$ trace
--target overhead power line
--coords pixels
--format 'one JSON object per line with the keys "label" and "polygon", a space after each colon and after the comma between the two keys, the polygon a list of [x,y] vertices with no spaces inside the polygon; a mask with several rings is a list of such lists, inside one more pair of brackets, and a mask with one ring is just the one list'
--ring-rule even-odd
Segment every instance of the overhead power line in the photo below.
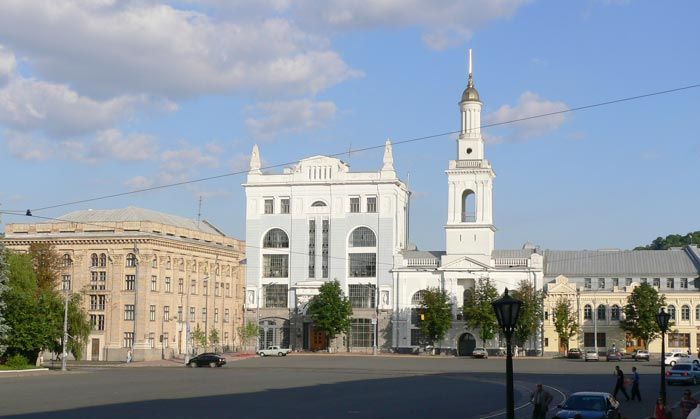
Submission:
{"label": "overhead power line", "polygon": [[[662,95],[688,90],[700,87],[700,83],[681,87],[610,100],[571,108],[504,121],[481,125],[480,129],[502,126],[516,123],[589,109]],[[29,209],[30,213],[67,206],[141,193],[214,180],[248,173],[250,170],[242,170],[178,182],[144,188],[123,192],[98,196],[51,205],[43,207]],[[392,142],[394,146],[430,140],[445,136],[460,133],[456,130]],[[261,167],[265,170],[287,166],[297,163],[297,160]],[[383,144],[350,150],[354,152],[360,152],[384,148]],[[339,157],[348,154],[348,150],[327,155],[327,157]],[[23,214],[26,210],[6,210],[5,213]]]}

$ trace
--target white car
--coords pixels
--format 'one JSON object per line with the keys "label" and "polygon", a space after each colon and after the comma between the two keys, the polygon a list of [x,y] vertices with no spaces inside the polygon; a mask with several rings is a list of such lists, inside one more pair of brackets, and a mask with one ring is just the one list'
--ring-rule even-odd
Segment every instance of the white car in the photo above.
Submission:
{"label": "white car", "polygon": [[282,348],[278,346],[270,346],[266,349],[261,349],[257,352],[259,356],[263,357],[266,356],[285,356],[292,351],[288,348]]}
{"label": "white car", "polygon": [[484,348],[480,347],[473,349],[472,356],[475,358],[481,358],[486,359],[488,358],[488,354],[486,350]]}
{"label": "white car", "polygon": [[697,357],[692,355],[688,355],[687,353],[675,352],[676,353],[666,354],[664,361],[665,365],[675,366],[678,363],[693,363],[700,366],[700,361]]}
{"label": "white car", "polygon": [[599,360],[599,356],[597,351],[593,350],[586,350],[584,354],[583,358],[586,362],[590,360],[594,361],[598,361]]}

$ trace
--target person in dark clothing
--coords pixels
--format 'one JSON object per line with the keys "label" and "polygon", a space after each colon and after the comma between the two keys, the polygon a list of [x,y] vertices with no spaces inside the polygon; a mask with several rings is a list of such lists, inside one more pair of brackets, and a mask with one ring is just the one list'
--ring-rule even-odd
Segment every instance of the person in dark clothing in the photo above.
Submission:
{"label": "person in dark clothing", "polygon": [[636,367],[632,367],[633,375],[632,384],[631,395],[631,399],[635,401],[635,396],[640,403],[641,401],[641,395],[639,389],[639,375]]}
{"label": "person in dark clothing", "polygon": [[545,419],[550,404],[553,398],[550,393],[543,389],[542,384],[537,384],[536,390],[531,394],[531,402],[534,406],[532,417],[534,419]]}
{"label": "person in dark clothing", "polygon": [[625,396],[628,402],[630,398],[625,388],[624,375],[623,371],[621,370],[619,366],[615,366],[615,373],[617,376],[615,388],[613,392],[613,395],[616,399],[618,391],[622,391]]}

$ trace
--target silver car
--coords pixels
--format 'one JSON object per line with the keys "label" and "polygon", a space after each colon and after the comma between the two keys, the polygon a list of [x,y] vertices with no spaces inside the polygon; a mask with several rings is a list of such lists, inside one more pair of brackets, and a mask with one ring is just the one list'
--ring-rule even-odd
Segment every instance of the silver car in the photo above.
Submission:
{"label": "silver car", "polygon": [[586,362],[590,360],[594,361],[598,361],[599,360],[599,356],[597,351],[593,350],[586,350],[583,357]]}
{"label": "silver car", "polygon": [[670,371],[666,371],[666,381],[668,385],[677,384],[689,384],[694,385],[700,382],[700,367],[692,363],[680,363],[673,366]]}
{"label": "silver car", "polygon": [[480,348],[475,348],[472,353],[472,356],[475,358],[484,358],[484,359],[488,358],[488,354],[486,350],[484,348],[478,347]]}

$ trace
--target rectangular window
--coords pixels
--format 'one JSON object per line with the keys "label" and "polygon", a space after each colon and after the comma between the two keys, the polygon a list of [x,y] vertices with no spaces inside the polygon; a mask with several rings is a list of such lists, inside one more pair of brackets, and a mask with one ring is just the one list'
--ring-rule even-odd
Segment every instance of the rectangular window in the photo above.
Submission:
{"label": "rectangular window", "polygon": [[185,293],[184,292],[184,280],[183,278],[179,278],[178,285],[178,292],[181,294]]}
{"label": "rectangular window", "polygon": [[220,288],[223,287],[223,284],[218,283],[220,282],[215,282],[215,296],[220,296]]}
{"label": "rectangular window", "polygon": [[152,276],[151,279],[151,291],[157,291],[157,276]]}
{"label": "rectangular window", "polygon": [[168,332],[164,332],[162,336],[162,344],[165,348],[169,348],[169,334]]}
{"label": "rectangular window", "polygon": [[204,280],[203,283],[203,295],[208,296],[209,294],[208,289],[208,285],[209,281],[208,280]]}
{"label": "rectangular window", "polygon": [[268,278],[284,278],[288,277],[288,255],[272,254],[263,255],[263,277]]}
{"label": "rectangular window", "polygon": [[545,346],[548,347],[549,345],[549,338],[545,338]]}
{"label": "rectangular window", "polygon": [[640,283],[643,284],[647,284],[648,282],[647,278],[640,278]]}
{"label": "rectangular window", "polygon": [[132,304],[127,304],[126,306],[125,304],[124,314],[124,320],[133,321],[135,317],[135,306]]}
{"label": "rectangular window", "polygon": [[352,318],[350,325],[350,341],[349,343],[350,347],[374,347],[374,328],[371,322],[371,319],[356,319]]}
{"label": "rectangular window", "polygon": [[660,288],[660,278],[654,278],[653,281],[653,286],[659,288]]}
{"label": "rectangular window", "polygon": [[171,278],[169,277],[165,277],[165,292],[170,293],[171,291]]}
{"label": "rectangular window", "polygon": [[350,213],[359,213],[360,211],[360,198],[358,197],[351,197],[350,200]]}
{"label": "rectangular window", "polygon": [[316,248],[316,225],[315,220],[309,220],[309,236],[308,259],[308,278],[315,278],[315,270]]}
{"label": "rectangular window", "polygon": [[619,278],[612,278],[612,286],[615,287],[619,287]]}
{"label": "rectangular window", "polygon": [[124,332],[123,345],[123,347],[128,348],[129,348],[133,347],[134,337],[134,336],[133,332]]}
{"label": "rectangular window", "polygon": [[229,315],[230,313],[228,308],[227,307],[224,311],[224,322],[227,323],[229,322]]}
{"label": "rectangular window", "polygon": [[288,308],[288,286],[285,284],[269,284],[263,286],[265,305],[266,308]]}
{"label": "rectangular window", "polygon": [[99,295],[98,297],[98,301],[97,310],[102,311],[106,310],[105,309],[106,303],[106,296],[104,295]]}
{"label": "rectangular window", "polygon": [[329,278],[329,229],[330,227],[329,220],[323,220],[322,223],[322,278]]}
{"label": "rectangular window", "polygon": [[375,308],[375,301],[376,289],[375,285],[365,284],[350,284],[348,287],[348,291],[349,299],[353,308]]}
{"label": "rectangular window", "polygon": [[283,214],[289,214],[290,212],[290,199],[288,198],[282,198],[280,201],[280,212]]}
{"label": "rectangular window", "polygon": [[148,340],[149,346],[152,350],[155,346],[155,334],[154,332],[150,332],[148,336]]}
{"label": "rectangular window", "polygon": [[62,278],[62,285],[63,291],[70,291],[71,289],[71,275],[63,275]]}
{"label": "rectangular window", "polygon": [[183,307],[178,305],[177,314],[178,321],[182,322],[183,320]]}
{"label": "rectangular window", "polygon": [[375,197],[368,197],[367,200],[367,212],[370,213],[376,213],[377,211],[377,198]]}
{"label": "rectangular window", "polygon": [[125,280],[125,290],[129,290],[131,291],[135,290],[135,275],[126,275]]}
{"label": "rectangular window", "polygon": [[91,271],[90,289],[93,290],[98,290],[98,272],[93,271],[92,273]]}
{"label": "rectangular window", "polygon": [[98,296],[96,295],[90,295],[90,310],[97,310],[98,298]]}
{"label": "rectangular window", "polygon": [[216,308],[214,310],[214,323],[218,323],[219,319],[219,310],[220,309]]}
{"label": "rectangular window", "polygon": [[376,253],[349,253],[348,267],[349,273],[349,277],[357,278],[360,277],[376,277]]}
{"label": "rectangular window", "polygon": [[598,278],[598,289],[602,289],[605,288],[605,278]]}
{"label": "rectangular window", "polygon": [[100,271],[99,274],[98,290],[106,290],[106,271]]}
{"label": "rectangular window", "polygon": [[626,278],[625,280],[625,284],[626,286],[630,286],[632,283],[632,278]]}
{"label": "rectangular window", "polygon": [[168,321],[170,321],[170,307],[168,306],[164,306],[163,309],[163,320],[167,322]]}
{"label": "rectangular window", "polygon": [[196,321],[196,311],[195,307],[190,307],[190,316],[189,321],[194,322],[192,321]]}
{"label": "rectangular window", "polygon": [[156,319],[156,306],[154,305],[150,305],[149,308],[149,320],[151,321],[155,321]]}
{"label": "rectangular window", "polygon": [[265,199],[264,202],[264,213],[267,214],[273,214],[274,208],[274,200],[272,199]]}
{"label": "rectangular window", "polygon": [[105,316],[103,315],[97,315],[97,330],[102,331],[106,330],[105,329]]}
{"label": "rectangular window", "polygon": [[668,342],[670,347],[685,348],[690,348],[690,333],[668,333]]}
{"label": "rectangular window", "polygon": [[592,279],[590,278],[584,278],[584,287],[587,289],[591,289],[592,285]]}
{"label": "rectangular window", "polygon": [[206,322],[207,320],[207,310],[206,308],[202,308],[202,320]]}
{"label": "rectangular window", "polygon": [[[594,337],[594,333],[590,332],[586,332],[584,335],[584,346],[594,348],[596,344]],[[606,341],[606,333],[602,332],[598,332],[597,337],[597,348],[607,348]]]}
{"label": "rectangular window", "polygon": [[684,289],[687,289],[688,287],[688,278],[681,278],[680,283],[680,287]]}
{"label": "rectangular window", "polygon": [[231,296],[230,287],[230,283],[226,283],[225,286],[225,295],[226,297],[230,297]]}
{"label": "rectangular window", "polygon": [[667,278],[666,285],[667,288],[669,289],[673,289],[675,284],[674,278]]}
{"label": "rectangular window", "polygon": [[426,342],[425,336],[423,334],[420,329],[416,328],[412,329],[411,330],[411,346],[418,346]]}
{"label": "rectangular window", "polygon": [[196,280],[191,280],[191,289],[190,293],[193,294],[197,294],[197,287]]}

